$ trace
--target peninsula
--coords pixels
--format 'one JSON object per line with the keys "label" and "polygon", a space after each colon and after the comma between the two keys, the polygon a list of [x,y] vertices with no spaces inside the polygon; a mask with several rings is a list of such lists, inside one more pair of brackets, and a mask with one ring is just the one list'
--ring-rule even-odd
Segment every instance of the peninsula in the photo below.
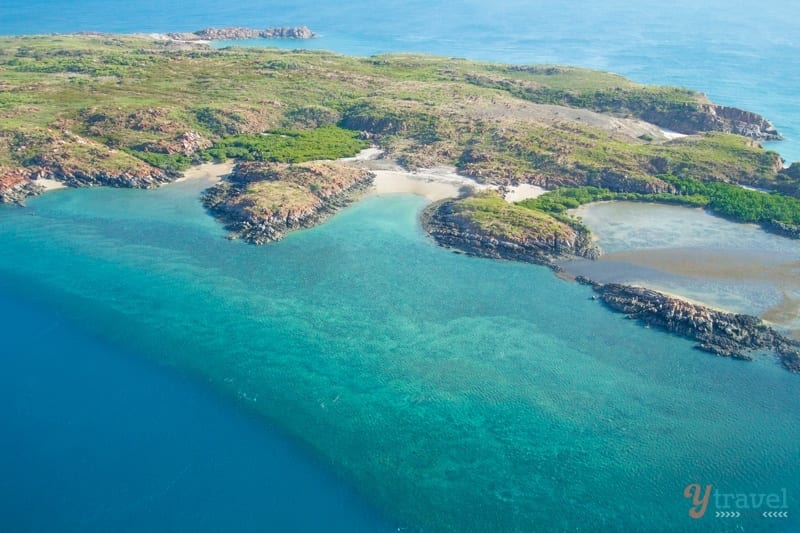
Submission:
{"label": "peninsula", "polygon": [[[370,171],[342,161],[373,143],[408,171],[450,165],[481,188],[431,205],[423,215],[424,226],[438,243],[475,255],[533,262],[557,268],[558,260],[568,256],[597,257],[588,229],[565,212],[583,203],[617,199],[666,202],[698,206],[734,220],[761,224],[765,229],[793,238],[800,237],[800,163],[785,168],[779,154],[762,149],[759,141],[781,138],[771,122],[755,113],[712,103],[703,94],[682,88],[643,86],[613,74],[560,66],[522,66],[403,54],[356,58],[326,52],[236,48],[215,49],[205,44],[208,40],[314,36],[311,31],[228,29],[155,37],[113,35],[35,36],[0,38],[0,201],[21,203],[54,181],[70,187],[103,186],[153,188],[176,179],[192,164],[233,159],[237,164],[231,176],[207,192],[203,200],[210,213],[224,222],[233,236],[258,244],[279,239],[289,231],[315,224],[364,193],[374,177]],[[689,320],[678,328],[652,317],[674,314],[676,307],[658,296],[595,285],[603,300],[615,309],[699,341],[716,354],[746,357],[747,349],[774,349],[787,369],[799,371],[797,345],[758,321],[737,320],[723,341],[702,333],[729,319],[709,314],[711,324]],[[511,204],[500,193],[523,184],[551,191],[538,197]],[[658,302],[644,311],[635,305],[646,296]]]}

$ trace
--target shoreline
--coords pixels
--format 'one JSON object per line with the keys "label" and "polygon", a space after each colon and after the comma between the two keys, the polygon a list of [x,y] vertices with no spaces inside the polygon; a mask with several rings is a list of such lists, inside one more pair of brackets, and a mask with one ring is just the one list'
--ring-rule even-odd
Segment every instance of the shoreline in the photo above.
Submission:
{"label": "shoreline", "polygon": [[531,241],[527,236],[521,238],[476,226],[461,215],[451,199],[432,204],[424,209],[421,215],[423,227],[439,246],[475,256],[532,263],[551,268],[559,278],[591,286],[599,299],[612,311],[619,312],[642,323],[697,342],[695,348],[719,356],[752,361],[752,351],[769,350],[787,371],[800,375],[800,341],[792,339],[777,331],[767,322],[756,316],[712,307],[677,294],[672,294],[650,288],[643,284],[601,283],[586,275],[567,274],[562,267],[563,261],[576,257],[597,258],[592,256],[592,242],[584,232],[571,243],[558,239],[551,239]]}
{"label": "shoreline", "polygon": [[600,301],[610,309],[642,323],[697,342],[694,348],[718,356],[749,361],[753,360],[753,352],[764,350],[770,351],[787,371],[800,375],[800,341],[788,338],[757,317],[751,315],[734,313],[713,309],[704,305],[691,303],[680,297],[674,297],[666,293],[639,286],[611,283],[603,284],[579,275],[576,281],[592,288]]}
{"label": "shoreline", "polygon": [[502,186],[482,184],[470,177],[459,174],[455,166],[445,165],[411,171],[403,168],[393,159],[381,157],[386,153],[376,145],[363,150],[353,157],[339,159],[338,161],[369,170],[375,175],[374,183],[369,195],[412,194],[422,196],[433,202],[450,198],[456,198],[461,195],[464,187],[479,191],[486,190],[495,190],[501,192],[506,201],[513,203],[537,197],[548,191],[540,186],[525,183],[511,186]]}
{"label": "shoreline", "polygon": [[206,179],[213,183],[217,183],[223,180],[224,178],[232,173],[235,166],[235,162],[229,161],[218,163],[205,163],[193,165],[183,172],[181,176],[171,183],[180,183],[193,180]]}
{"label": "shoreline", "polygon": [[38,178],[33,180],[33,184],[38,187],[41,188],[41,192],[44,193],[67,188],[69,187],[67,185],[57,180],[44,178]]}
{"label": "shoreline", "polygon": [[712,308],[752,314],[772,323],[782,331],[797,330],[800,325],[800,248],[795,240],[766,231],[761,226],[727,220],[707,211],[699,211],[695,208],[672,205],[617,202],[616,206],[607,202],[585,205],[573,211],[592,232],[604,252],[597,263],[578,261],[565,263],[563,267],[573,275],[583,275],[601,282],[636,284],[658,288]]}

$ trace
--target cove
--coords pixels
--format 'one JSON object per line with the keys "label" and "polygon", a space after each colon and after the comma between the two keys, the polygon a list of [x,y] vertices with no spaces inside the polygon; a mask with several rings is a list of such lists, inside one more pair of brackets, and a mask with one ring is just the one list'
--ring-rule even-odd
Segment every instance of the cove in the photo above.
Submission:
{"label": "cove", "polygon": [[697,209],[657,204],[624,202],[606,202],[583,206],[574,211],[591,230],[605,254],[597,261],[575,261],[564,265],[568,271],[605,282],[636,284],[673,293],[734,312],[758,315],[796,336],[800,330],[800,242],[769,233],[755,225],[732,222]]}

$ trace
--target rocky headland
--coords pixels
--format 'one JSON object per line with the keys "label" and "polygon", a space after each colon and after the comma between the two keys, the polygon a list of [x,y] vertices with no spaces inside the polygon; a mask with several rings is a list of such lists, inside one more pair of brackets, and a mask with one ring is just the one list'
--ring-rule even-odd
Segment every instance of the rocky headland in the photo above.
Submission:
{"label": "rocky headland", "polygon": [[306,26],[299,26],[297,27],[272,27],[264,29],[255,29],[243,27],[209,28],[204,29],[193,32],[175,32],[167,34],[170,39],[181,41],[216,41],[239,40],[272,39],[309,39],[313,38],[317,35]]}
{"label": "rocky headland", "polygon": [[779,333],[758,318],[750,315],[728,313],[696,304],[646,288],[611,283],[605,284],[595,282],[580,276],[577,281],[591,286],[603,303],[613,310],[623,313],[630,318],[698,342],[696,348],[720,356],[752,361],[752,351],[762,350],[774,353],[786,369],[794,373],[800,373],[800,343]]}
{"label": "rocky headland", "polygon": [[455,199],[448,199],[431,204],[422,213],[422,225],[438,244],[470,255],[528,262],[558,269],[557,261],[576,256],[594,258],[599,255],[599,251],[592,243],[588,231],[541,213],[508,203],[495,191],[484,191]]}
{"label": "rocky headland", "polygon": [[0,203],[22,203],[26,197],[42,193],[47,189],[36,182],[39,180],[52,180],[70,187],[104,186],[130,188],[154,188],[177,178],[181,174],[156,167],[128,154],[66,131],[37,131],[29,134],[17,133],[14,140],[15,150],[30,154],[25,161],[25,166],[0,164]]}
{"label": "rocky headland", "polygon": [[13,168],[7,168],[0,165],[0,203],[14,203],[22,205],[27,197],[35,195],[43,191],[30,179],[30,171],[25,169]]}
{"label": "rocky headland", "polygon": [[782,138],[779,132],[771,122],[762,116],[755,113],[732,107],[708,103],[697,105],[694,109],[676,110],[666,113],[656,110],[650,110],[642,113],[641,118],[657,124],[662,127],[684,134],[693,134],[704,131],[716,131],[735,134],[761,141],[778,140]]}
{"label": "rocky headland", "polygon": [[374,177],[371,172],[334,161],[316,161],[297,164],[258,162],[244,162],[237,165],[227,179],[204,192],[203,205],[217,218],[222,221],[230,232],[231,238],[240,238],[254,244],[262,244],[282,239],[288,232],[317,225],[340,209],[350,204],[369,188]]}

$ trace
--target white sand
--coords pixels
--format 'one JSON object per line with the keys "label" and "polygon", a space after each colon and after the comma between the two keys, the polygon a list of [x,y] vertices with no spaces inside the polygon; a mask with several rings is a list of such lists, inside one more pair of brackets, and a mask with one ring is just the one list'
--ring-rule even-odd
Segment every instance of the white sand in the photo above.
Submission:
{"label": "white sand", "polygon": [[51,179],[39,178],[33,181],[35,184],[43,187],[45,192],[61,189],[68,188],[65,184],[59,181]]}
{"label": "white sand", "polygon": [[182,177],[175,180],[175,183],[183,182],[189,180],[202,179],[211,181],[216,183],[224,177],[232,172],[234,165],[233,161],[228,161],[221,163],[206,163],[193,166],[184,172]]}
{"label": "white sand", "polygon": [[377,160],[385,152],[376,146],[372,146],[362,150],[354,157],[344,158],[340,159],[340,161],[348,162],[359,161],[366,161]]}
{"label": "white sand", "polygon": [[686,134],[682,134],[674,131],[662,128],[661,129],[661,133],[669,140],[685,137],[687,136]]}
{"label": "white sand", "polygon": [[547,190],[535,185],[527,184],[521,184],[517,186],[507,187],[507,191],[504,197],[508,202],[513,203],[532,198],[536,198],[547,192]]}
{"label": "white sand", "polygon": [[[481,184],[469,177],[458,174],[454,166],[440,166],[411,172],[400,167],[394,160],[380,158],[385,152],[374,146],[363,150],[354,157],[339,159],[358,167],[368,169],[376,175],[372,193],[378,195],[401,194],[413,194],[423,196],[431,201],[457,197],[462,187],[471,187],[478,190],[498,190],[498,186]],[[508,202],[515,202],[530,198],[534,198],[546,192],[542,187],[526,184],[522,184],[514,187],[510,187],[504,197]]]}
{"label": "white sand", "polygon": [[422,169],[416,172],[409,172],[401,169],[393,170],[373,170],[376,176],[373,187],[374,194],[382,195],[391,194],[414,194],[423,196],[432,201],[436,201],[441,199],[457,197],[461,188],[467,186],[485,190],[487,186],[479,184],[473,179],[456,174],[454,167],[438,167],[433,169]]}

